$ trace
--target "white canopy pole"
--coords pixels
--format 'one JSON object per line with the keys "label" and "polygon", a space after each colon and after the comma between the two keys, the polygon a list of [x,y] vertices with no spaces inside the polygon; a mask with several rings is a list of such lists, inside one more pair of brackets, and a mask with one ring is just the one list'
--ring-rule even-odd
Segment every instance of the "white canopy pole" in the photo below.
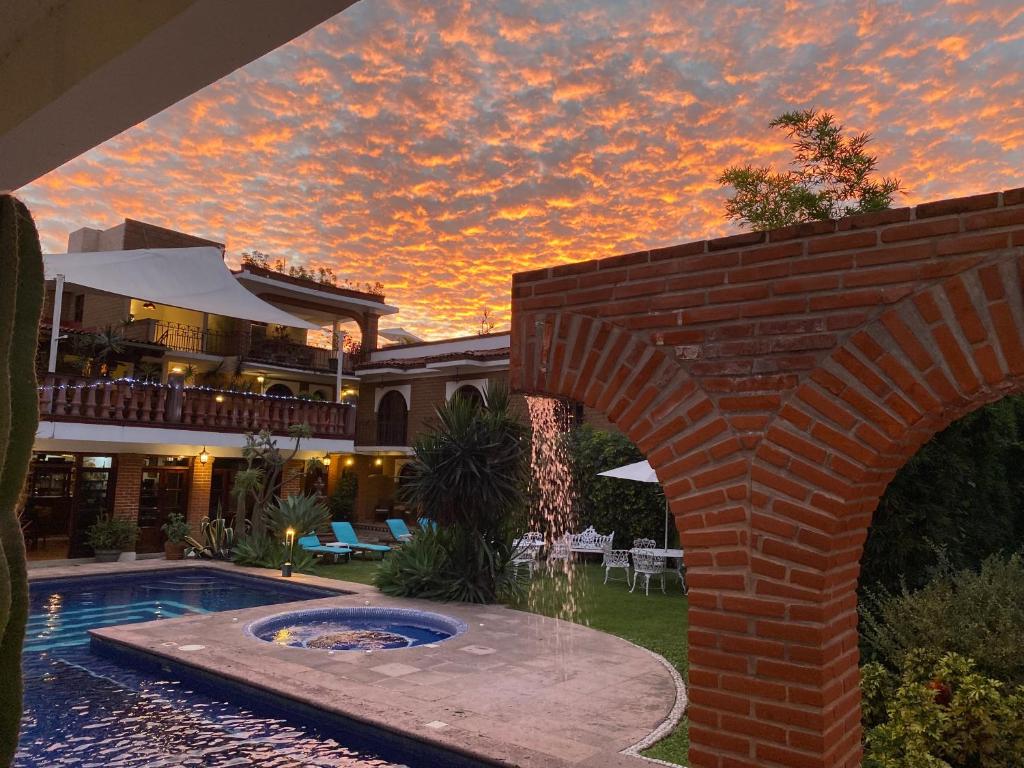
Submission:
{"label": "white canopy pole", "polygon": [[63,293],[65,278],[64,274],[55,274],[55,285],[51,332],[48,365],[48,373],[54,373],[56,365],[58,352],[58,347],[60,336],[60,328]]}
{"label": "white canopy pole", "polygon": [[336,317],[333,322],[333,335],[337,349],[336,390],[336,401],[341,403],[342,397],[343,375],[344,351],[344,335],[340,330],[339,320]]}

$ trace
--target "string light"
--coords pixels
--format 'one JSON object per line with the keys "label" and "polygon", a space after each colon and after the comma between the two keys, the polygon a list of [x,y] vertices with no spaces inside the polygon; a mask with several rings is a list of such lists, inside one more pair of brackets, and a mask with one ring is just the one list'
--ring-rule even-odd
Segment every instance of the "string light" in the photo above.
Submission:
{"label": "string light", "polygon": [[291,396],[263,394],[255,392],[222,389],[200,385],[180,386],[145,380],[136,379],[129,377],[122,377],[117,379],[101,380],[88,383],[41,385],[36,388],[38,392],[49,391],[76,390],[93,389],[115,384],[137,385],[141,387],[174,389],[186,393],[198,392],[249,397],[314,404],[333,405],[329,402]]}

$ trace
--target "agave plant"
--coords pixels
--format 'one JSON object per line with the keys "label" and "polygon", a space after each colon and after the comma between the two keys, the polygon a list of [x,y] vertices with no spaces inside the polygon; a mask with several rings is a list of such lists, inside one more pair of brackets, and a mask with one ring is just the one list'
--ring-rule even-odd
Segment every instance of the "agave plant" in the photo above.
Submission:
{"label": "agave plant", "polygon": [[224,560],[230,560],[235,538],[234,529],[222,515],[222,511],[219,505],[217,514],[215,518],[205,517],[200,521],[201,542],[189,536],[185,537],[184,541],[188,546],[186,552],[199,557]]}
{"label": "agave plant", "polygon": [[286,531],[291,528],[299,537],[308,534],[328,524],[331,518],[329,509],[320,499],[312,495],[304,494],[302,495],[291,495],[283,499],[279,498],[267,509],[266,518],[268,528],[273,532],[278,539],[283,539]]}

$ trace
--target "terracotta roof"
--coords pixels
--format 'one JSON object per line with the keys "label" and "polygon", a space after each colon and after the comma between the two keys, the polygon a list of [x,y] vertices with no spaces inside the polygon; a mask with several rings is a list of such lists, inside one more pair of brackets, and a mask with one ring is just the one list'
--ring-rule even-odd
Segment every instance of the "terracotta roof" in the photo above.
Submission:
{"label": "terracotta roof", "polygon": [[[383,368],[395,368],[404,370],[421,368],[433,363],[461,360],[488,361],[508,359],[510,354],[510,347],[478,351],[453,352],[439,355],[410,358],[377,360],[356,365],[356,371]],[[386,348],[379,351],[385,351],[390,348]]]}

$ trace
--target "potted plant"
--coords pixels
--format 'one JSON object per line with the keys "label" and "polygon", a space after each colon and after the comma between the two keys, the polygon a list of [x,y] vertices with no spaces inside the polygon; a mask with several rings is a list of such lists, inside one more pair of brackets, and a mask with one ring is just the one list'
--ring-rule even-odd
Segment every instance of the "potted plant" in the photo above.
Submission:
{"label": "potted plant", "polygon": [[138,528],[134,522],[113,518],[108,515],[100,515],[94,524],[87,529],[87,541],[93,549],[97,562],[112,562],[118,560],[122,552],[133,551],[138,532]]}
{"label": "potted plant", "polygon": [[183,515],[179,513],[170,513],[165,524],[160,528],[168,538],[164,544],[165,556],[167,560],[178,560],[183,559],[186,546],[186,538],[190,532],[190,528]]}

